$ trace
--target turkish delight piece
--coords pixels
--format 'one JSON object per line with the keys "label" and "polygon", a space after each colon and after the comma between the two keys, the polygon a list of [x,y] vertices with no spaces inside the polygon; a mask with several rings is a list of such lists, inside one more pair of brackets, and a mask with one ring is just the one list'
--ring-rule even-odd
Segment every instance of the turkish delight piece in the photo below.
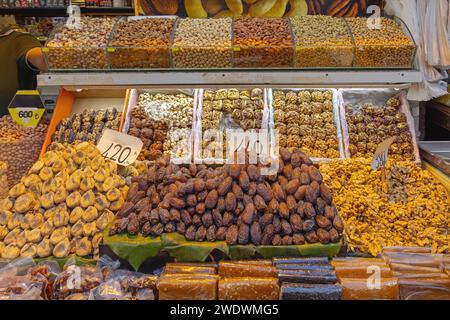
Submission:
{"label": "turkish delight piece", "polygon": [[273,277],[277,277],[277,271],[275,267],[271,265],[265,264],[267,265],[261,264],[262,265],[254,264],[246,264],[241,262],[221,261],[223,262],[219,262],[218,273],[221,278],[238,277]]}
{"label": "turkish delight piece", "polygon": [[219,280],[218,290],[219,300],[279,300],[279,288],[278,279],[274,278],[263,278],[241,277],[237,277],[233,278],[225,278]]}
{"label": "turkish delight piece", "polygon": [[392,278],[379,279],[379,282],[375,277],[372,282],[370,279],[362,279],[346,278],[340,279],[340,283],[342,287],[343,291],[343,300],[395,300],[399,299],[399,284],[397,278],[392,277]]}
{"label": "turkish delight piece", "polygon": [[342,300],[342,289],[339,285],[331,284],[306,284],[290,283],[286,283],[281,286],[281,290],[280,295],[282,300]]}
{"label": "turkish delight piece", "polygon": [[165,275],[160,277],[158,284],[159,296],[159,300],[217,300],[217,289],[218,277],[211,275],[179,275],[169,276]]}

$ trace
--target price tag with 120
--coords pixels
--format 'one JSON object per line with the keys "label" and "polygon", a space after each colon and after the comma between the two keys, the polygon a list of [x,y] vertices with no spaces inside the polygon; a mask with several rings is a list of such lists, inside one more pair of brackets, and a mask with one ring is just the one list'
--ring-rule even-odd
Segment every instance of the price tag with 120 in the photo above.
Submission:
{"label": "price tag with 120", "polygon": [[143,142],[138,138],[110,129],[106,129],[104,132],[97,145],[97,147],[104,157],[118,164],[118,165],[127,166],[134,163],[140,153],[143,146]]}
{"label": "price tag with 120", "polygon": [[391,145],[394,141],[395,141],[396,137],[392,137],[385,140],[379,144],[374,154],[371,166],[373,170],[377,170],[380,168],[385,167],[386,164],[388,159],[388,152]]}

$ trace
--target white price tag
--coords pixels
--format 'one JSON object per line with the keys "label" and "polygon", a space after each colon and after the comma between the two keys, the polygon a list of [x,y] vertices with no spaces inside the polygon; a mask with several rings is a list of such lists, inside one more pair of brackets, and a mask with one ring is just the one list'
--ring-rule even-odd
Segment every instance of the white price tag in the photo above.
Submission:
{"label": "white price tag", "polygon": [[376,170],[385,166],[388,159],[388,152],[391,145],[394,141],[395,141],[396,137],[392,137],[385,140],[379,144],[374,154],[371,166],[373,170]]}
{"label": "white price tag", "polygon": [[105,158],[115,162],[120,165],[127,166],[134,163],[140,153],[143,146],[143,142],[138,138],[110,129],[106,129],[104,132],[97,145],[97,147]]}

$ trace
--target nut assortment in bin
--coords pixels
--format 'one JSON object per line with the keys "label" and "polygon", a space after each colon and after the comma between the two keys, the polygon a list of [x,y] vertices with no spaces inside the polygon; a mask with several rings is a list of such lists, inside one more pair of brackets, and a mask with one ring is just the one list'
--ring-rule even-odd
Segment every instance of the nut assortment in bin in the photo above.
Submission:
{"label": "nut assortment in bin", "polygon": [[361,67],[396,68],[400,67],[411,68],[413,63],[416,48],[412,38],[403,31],[401,26],[398,22],[391,19],[381,18],[381,28],[369,28],[369,23],[367,18],[358,17],[354,18],[346,18],[350,28],[356,46],[355,51],[354,67]]}
{"label": "nut assortment in bin", "polygon": [[174,68],[232,68],[232,18],[206,19],[186,19],[178,20],[176,28],[172,49],[172,62]]}
{"label": "nut assortment in bin", "polygon": [[327,16],[302,16],[300,17],[294,17],[290,19],[292,29],[295,39],[295,66],[308,68],[323,67],[351,67],[353,62],[353,47],[352,38],[347,24],[344,19]]}
{"label": "nut assortment in bin", "polygon": [[248,90],[242,90],[231,88],[227,89],[212,90],[206,89],[200,93],[202,102],[200,109],[197,113],[198,118],[195,133],[203,135],[196,138],[196,157],[202,159],[211,159],[222,160],[226,158],[225,151],[226,140],[225,133],[226,129],[241,129],[245,131],[255,129],[263,129],[267,120],[267,110],[264,95],[264,90],[259,88]]}
{"label": "nut assortment in bin", "polygon": [[291,67],[293,58],[293,45],[291,31],[288,20],[279,18],[261,18],[239,17],[234,20],[234,66],[242,68],[263,67]]}
{"label": "nut assortment in bin", "polygon": [[147,18],[149,19],[129,20],[119,20],[112,35],[108,50],[110,59],[111,68],[170,68],[170,42],[176,20],[172,18]]}
{"label": "nut assortment in bin", "polygon": [[49,69],[107,69],[109,65],[106,52],[106,48],[108,41],[117,18],[98,18],[82,17],[80,21],[79,27],[70,28],[64,25],[57,28],[43,50],[45,53]]}
{"label": "nut assortment in bin", "polygon": [[319,158],[338,158],[343,157],[340,128],[336,123],[339,123],[336,96],[336,92],[332,90],[320,89],[315,90],[295,89],[273,89],[272,100],[273,120],[275,128],[279,137],[279,145],[290,149],[295,148],[300,148],[307,154],[312,157]]}

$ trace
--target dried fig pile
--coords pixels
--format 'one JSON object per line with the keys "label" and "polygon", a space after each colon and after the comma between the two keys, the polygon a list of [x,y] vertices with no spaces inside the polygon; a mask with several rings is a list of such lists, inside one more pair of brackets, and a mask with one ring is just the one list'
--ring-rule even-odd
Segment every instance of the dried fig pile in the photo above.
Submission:
{"label": "dried fig pile", "polygon": [[117,166],[114,162],[106,161],[94,145],[85,142],[74,146],[65,147],[60,144],[54,143],[48,152],[30,168],[27,175],[23,177],[19,183],[9,190],[8,197],[2,200],[0,204],[0,254],[2,258],[9,259],[20,257],[42,258],[50,256],[65,257],[72,253],[81,256],[98,255],[98,244],[102,242],[103,236],[102,231],[112,222],[115,213],[121,208],[128,189],[125,180],[117,174]]}
{"label": "dried fig pile", "polygon": [[159,159],[149,170],[146,175],[133,178],[126,201],[121,209],[117,214],[117,218],[110,230],[111,235],[123,233],[136,234],[140,232],[145,236],[159,236],[164,233],[178,232],[191,241],[208,241],[225,240],[228,244],[285,245],[322,242],[326,243],[339,241],[343,228],[343,224],[332,201],[331,193],[322,181],[322,175],[305,154],[295,148],[292,153],[283,148],[280,153],[278,174],[267,176],[261,175],[262,165],[226,165],[215,168],[193,164],[188,167],[180,167],[171,163],[168,157]]}

